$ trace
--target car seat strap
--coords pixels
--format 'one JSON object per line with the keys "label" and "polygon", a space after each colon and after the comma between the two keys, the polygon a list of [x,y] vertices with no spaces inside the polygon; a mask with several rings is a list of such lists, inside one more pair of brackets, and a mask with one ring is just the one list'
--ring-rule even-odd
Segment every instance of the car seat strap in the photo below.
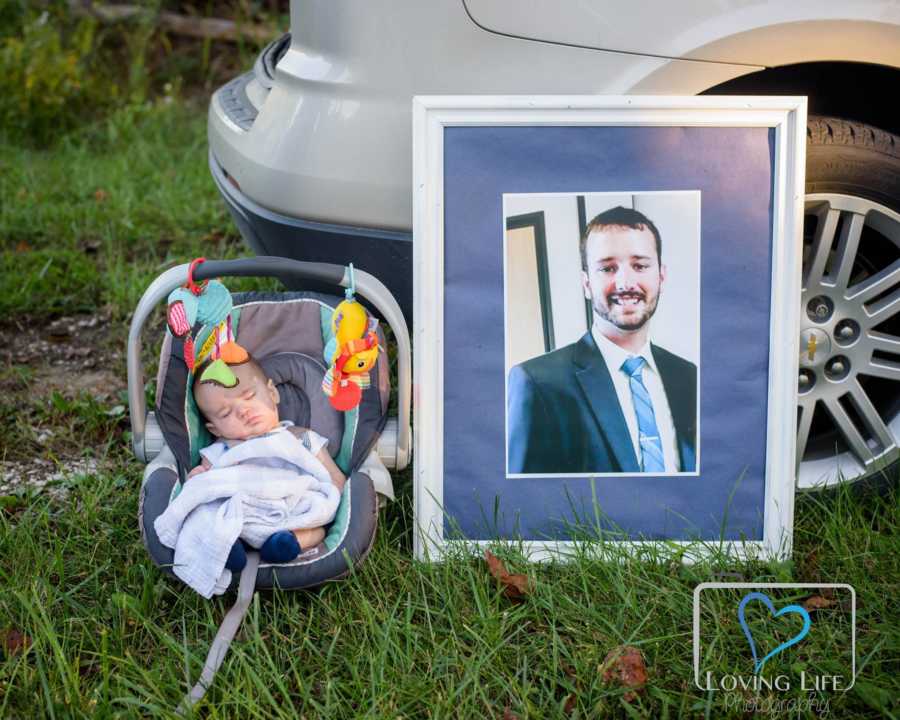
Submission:
{"label": "car seat strap", "polygon": [[248,609],[255,590],[257,571],[260,559],[257,551],[248,551],[246,564],[241,573],[236,603],[228,611],[214,639],[199,680],[181,702],[178,712],[183,715],[194,705],[201,700],[226,656],[231,643]]}

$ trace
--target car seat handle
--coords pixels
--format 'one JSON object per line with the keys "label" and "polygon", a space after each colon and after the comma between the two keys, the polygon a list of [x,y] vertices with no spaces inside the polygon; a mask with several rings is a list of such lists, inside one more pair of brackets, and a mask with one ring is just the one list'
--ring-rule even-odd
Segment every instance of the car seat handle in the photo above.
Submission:
{"label": "car seat handle", "polygon": [[[398,434],[396,446],[396,469],[403,469],[408,465],[411,452],[410,410],[411,406],[411,345],[407,324],[397,301],[383,283],[367,272],[354,268],[352,275],[347,267],[340,265],[299,261],[275,256],[259,256],[232,260],[209,260],[193,266],[192,280],[200,281],[224,276],[265,277],[322,282],[346,288],[355,283],[356,293],[371,302],[391,328],[397,345]],[[154,308],[168,297],[171,292],[188,281],[192,265],[185,263],[164,272],[153,281],[144,293],[133,315],[129,333],[127,352],[128,391],[133,451],[139,460],[147,463],[150,459],[146,445],[146,403],[141,355],[141,335],[144,324]]]}
{"label": "car seat handle", "polygon": [[222,276],[238,277],[272,277],[296,280],[316,281],[340,286],[346,269],[343,265],[301,261],[273,256],[259,256],[230,260],[207,260],[194,268],[193,276],[194,280],[207,280]]}

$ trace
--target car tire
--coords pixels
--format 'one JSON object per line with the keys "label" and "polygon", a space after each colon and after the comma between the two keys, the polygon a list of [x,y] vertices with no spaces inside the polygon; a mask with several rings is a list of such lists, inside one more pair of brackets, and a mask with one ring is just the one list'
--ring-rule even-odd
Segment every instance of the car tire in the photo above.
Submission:
{"label": "car tire", "polygon": [[828,117],[810,116],[807,126],[807,154],[806,193],[838,193],[867,198],[900,212],[900,138],[888,132],[862,123]]}
{"label": "car tire", "polygon": [[[900,137],[864,123],[830,117],[810,116],[807,127],[806,213],[803,298],[801,304],[801,327],[813,327],[816,323],[807,320],[813,296],[827,286],[829,277],[840,277],[838,270],[827,270],[817,288],[807,285],[818,239],[809,240],[816,230],[809,225],[822,222],[827,212],[836,208],[849,219],[855,213],[860,224],[874,217],[876,229],[863,227],[858,240],[858,259],[869,253],[877,257],[865,273],[855,263],[833,290],[834,316],[859,320],[859,365],[854,365],[853,388],[859,397],[859,383],[868,383],[877,352],[862,348],[872,332],[883,337],[882,324],[876,331],[862,303],[843,302],[886,266],[900,261]],[[865,480],[864,485],[895,483],[900,473],[900,376],[877,378],[878,386],[867,386],[860,402],[846,396],[838,402],[833,394],[824,401],[812,400],[812,420],[808,419],[804,430],[804,369],[799,367],[801,406],[798,410],[798,490],[815,489]],[[868,396],[876,399],[884,425],[866,437],[866,407],[870,412],[874,403],[865,404]],[[842,250],[838,236],[850,220],[838,220],[833,249],[824,251],[829,266],[835,268]],[[822,471],[829,461],[821,447],[831,441],[833,476]],[[856,453],[846,429],[850,421],[862,431],[856,439]],[[819,376],[820,389],[824,390],[824,366],[809,370],[814,383]],[[828,331],[832,343],[839,340],[834,322],[820,326]],[[874,460],[862,461],[867,448],[858,442],[864,436]],[[892,448],[885,441],[886,431],[895,438]],[[821,432],[831,420],[832,437]],[[818,457],[815,451],[814,438],[818,443]],[[896,244],[896,258],[890,255]],[[840,402],[849,409],[842,412]],[[900,335],[891,330],[891,338]]]}

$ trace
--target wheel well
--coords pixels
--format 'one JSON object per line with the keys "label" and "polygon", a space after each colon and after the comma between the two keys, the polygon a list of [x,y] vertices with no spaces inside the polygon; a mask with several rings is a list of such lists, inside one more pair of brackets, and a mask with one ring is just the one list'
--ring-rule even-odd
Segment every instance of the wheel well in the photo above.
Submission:
{"label": "wheel well", "polygon": [[733,79],[708,89],[700,94],[721,95],[754,94],[793,95],[808,95],[808,111],[810,115],[824,115],[862,122],[896,134],[900,134],[900,122],[888,99],[900,85],[900,70],[892,67],[864,63],[842,62],[813,62],[769,68]]}

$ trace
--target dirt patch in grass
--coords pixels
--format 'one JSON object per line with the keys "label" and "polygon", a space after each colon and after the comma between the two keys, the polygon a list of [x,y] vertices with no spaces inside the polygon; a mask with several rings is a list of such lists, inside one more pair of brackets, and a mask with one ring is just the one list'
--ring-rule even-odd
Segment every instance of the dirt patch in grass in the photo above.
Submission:
{"label": "dirt patch in grass", "polygon": [[116,397],[126,386],[124,375],[124,353],[120,329],[111,327],[109,313],[101,312],[93,315],[79,315],[63,317],[42,326],[24,321],[0,326],[0,361],[8,368],[16,370],[6,373],[0,383],[0,389],[7,391],[24,390],[26,385],[33,394],[46,395],[55,391],[71,398],[83,392],[100,401]]}
{"label": "dirt patch in grass", "polygon": [[42,323],[21,317],[0,326],[0,420],[6,428],[0,451],[0,496],[20,496],[35,493],[47,494],[54,499],[64,498],[74,478],[95,473],[104,465],[109,454],[124,444],[123,434],[127,415],[123,396],[125,388],[124,327],[110,321],[109,312],[69,316]]}
{"label": "dirt patch in grass", "polygon": [[5,496],[26,495],[30,493],[45,493],[57,500],[63,500],[69,492],[74,481],[80,476],[91,475],[97,472],[100,466],[95,458],[80,458],[58,465],[52,461],[37,456],[29,461],[0,461],[0,497]]}

